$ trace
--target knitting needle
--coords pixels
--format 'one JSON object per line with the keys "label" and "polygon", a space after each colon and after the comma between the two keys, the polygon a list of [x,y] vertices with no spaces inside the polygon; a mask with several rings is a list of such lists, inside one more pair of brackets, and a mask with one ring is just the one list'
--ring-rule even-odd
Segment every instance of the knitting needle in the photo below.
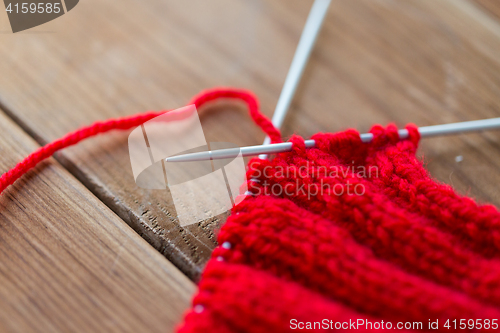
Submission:
{"label": "knitting needle", "polygon": [[[315,0],[308,16],[289,70],[272,118],[272,122],[275,127],[279,129],[283,122],[288,111],[305,68],[329,7],[331,0]],[[263,144],[268,145],[271,139],[267,136]],[[265,160],[268,157],[265,154],[258,157]]]}
{"label": "knitting needle", "polygon": [[[292,142],[287,142],[283,143],[252,146],[230,149],[224,149],[212,151],[208,151],[168,157],[165,162],[183,162],[198,161],[214,159],[218,159],[233,158],[237,156],[241,153],[242,156],[252,156],[260,154],[273,154],[291,151],[292,147]],[[422,127],[417,128],[422,138],[461,133],[496,129],[500,129],[500,118],[492,118],[490,119],[462,122]],[[360,134],[361,141],[367,143],[373,140],[373,133]],[[398,131],[400,139],[407,139],[410,133],[405,128]],[[306,140],[305,143],[306,148],[310,148],[315,147],[315,140]]]}

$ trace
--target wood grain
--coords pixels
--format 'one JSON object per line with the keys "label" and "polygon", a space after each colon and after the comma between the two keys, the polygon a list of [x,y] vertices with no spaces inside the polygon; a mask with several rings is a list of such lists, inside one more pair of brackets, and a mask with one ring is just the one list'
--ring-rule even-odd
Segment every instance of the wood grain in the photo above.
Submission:
{"label": "wood grain", "polygon": [[500,18],[500,3],[499,1],[489,0],[473,0],[476,2],[485,10],[489,12],[498,18]]}
{"label": "wood grain", "polygon": [[[250,88],[261,98],[264,113],[271,116],[312,1],[297,0],[249,1],[239,0],[139,1],[135,0],[109,1],[86,0],[65,16],[45,25],[17,35],[1,34],[0,65],[0,101],[11,117],[40,143],[48,142],[71,130],[99,119],[131,114],[144,110],[177,108],[185,104],[192,95],[206,88],[222,85]],[[307,137],[319,131],[337,131],[352,127],[365,132],[375,123],[394,122],[401,126],[412,121],[420,126],[500,116],[500,22],[476,3],[468,0],[416,0],[410,1],[376,0],[342,1],[332,1],[329,14],[283,130],[285,137],[295,132]],[[191,278],[197,279],[216,242],[215,235],[223,216],[184,228],[179,227],[172,202],[167,191],[148,191],[137,188],[131,176],[125,132],[94,139],[57,155],[58,160],[106,204],[148,241]],[[482,202],[492,202],[500,207],[500,193],[497,188],[500,178],[500,133],[490,132],[424,140],[420,150],[432,175]],[[201,117],[207,141],[231,141],[240,145],[259,144],[264,137],[252,124],[241,107],[227,104],[213,108]],[[456,162],[456,156],[462,156],[462,162]],[[45,30],[52,33],[32,33]]]}
{"label": "wood grain", "polygon": [[[131,229],[117,216],[54,160],[50,159],[39,166],[7,190],[0,198],[0,311],[0,332],[171,332],[188,306],[195,287],[191,281]],[[0,111],[0,172],[4,172],[25,155],[37,148],[37,144]]]}

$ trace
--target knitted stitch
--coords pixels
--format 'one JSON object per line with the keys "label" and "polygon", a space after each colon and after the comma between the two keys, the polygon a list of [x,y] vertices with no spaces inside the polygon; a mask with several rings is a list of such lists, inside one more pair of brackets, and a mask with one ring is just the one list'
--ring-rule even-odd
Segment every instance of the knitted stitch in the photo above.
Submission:
{"label": "knitted stitch", "polygon": [[[248,187],[254,194],[235,207],[218,237],[219,247],[215,249],[200,282],[198,295],[193,300],[194,309],[187,314],[179,333],[206,332],[290,332],[292,318],[304,322],[320,322],[324,319],[340,322],[358,319],[397,322],[422,322],[424,331],[428,329],[428,322],[439,319],[439,330],[450,331],[443,326],[448,319],[500,319],[500,286],[499,229],[500,213],[492,205],[480,206],[471,199],[459,196],[450,187],[433,181],[415,155],[419,140],[418,130],[412,125],[408,126],[410,139],[399,141],[396,127],[391,125],[386,130],[377,125],[371,129],[375,139],[369,144],[361,142],[358,132],[353,130],[335,134],[315,134],[316,148],[306,149],[302,138],[295,136],[290,139],[294,143],[292,152],[279,154],[271,161],[254,159],[249,163]],[[337,189],[363,188],[362,194],[342,193]],[[370,169],[377,174],[366,174]],[[362,330],[372,330],[363,326]]]}

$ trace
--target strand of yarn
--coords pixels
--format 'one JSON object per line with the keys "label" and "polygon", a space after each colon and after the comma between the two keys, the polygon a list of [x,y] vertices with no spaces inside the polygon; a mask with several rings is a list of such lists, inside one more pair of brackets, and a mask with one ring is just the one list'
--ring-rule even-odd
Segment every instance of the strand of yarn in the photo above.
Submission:
{"label": "strand of yarn", "polygon": [[[160,111],[158,112],[151,112],[115,119],[97,122],[89,126],[84,127],[72,132],[57,140],[42,146],[0,177],[0,195],[8,187],[30,170],[44,160],[50,157],[56,152],[60,150],[76,144],[84,140],[112,130],[128,130],[137,126],[168,111]],[[262,128],[265,133],[271,138],[273,142],[281,142],[281,135],[278,129],[273,126],[270,120],[259,111],[259,107],[258,100],[254,94],[249,91],[231,88],[217,88],[209,90],[202,91],[199,95],[195,96],[189,104],[193,104],[198,108],[200,108],[208,103],[223,99],[235,99],[243,102],[247,105],[250,115],[255,123]]]}

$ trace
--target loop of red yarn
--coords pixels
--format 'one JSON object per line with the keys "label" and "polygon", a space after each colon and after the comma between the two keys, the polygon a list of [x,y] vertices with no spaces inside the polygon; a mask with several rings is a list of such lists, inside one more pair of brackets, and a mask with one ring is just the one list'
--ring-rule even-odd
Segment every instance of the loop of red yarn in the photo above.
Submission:
{"label": "loop of red yarn", "polygon": [[225,98],[228,98],[240,100],[246,103],[253,121],[270,137],[272,143],[277,143],[282,142],[281,134],[279,130],[274,126],[270,120],[259,111],[259,106],[258,99],[252,92],[248,91],[238,90],[231,88],[219,88],[203,91],[192,99],[190,104],[195,104],[196,106],[200,106],[212,101]]}
{"label": "loop of red yarn", "polygon": [[[98,122],[82,128],[70,133],[59,139],[41,147],[21,161],[15,167],[3,174],[0,178],[0,194],[24,174],[41,162],[60,150],[76,144],[85,139],[113,130],[128,130],[138,126],[149,120],[162,114],[169,111],[161,111],[157,112],[150,112],[121,118]],[[190,104],[194,104],[198,108],[208,103],[221,99],[236,99],[245,102],[248,107],[249,113],[256,124],[271,138],[272,142],[281,142],[281,134],[272,124],[270,120],[259,111],[259,106],[257,97],[249,91],[231,88],[217,88],[209,90],[203,91],[192,99]]]}

